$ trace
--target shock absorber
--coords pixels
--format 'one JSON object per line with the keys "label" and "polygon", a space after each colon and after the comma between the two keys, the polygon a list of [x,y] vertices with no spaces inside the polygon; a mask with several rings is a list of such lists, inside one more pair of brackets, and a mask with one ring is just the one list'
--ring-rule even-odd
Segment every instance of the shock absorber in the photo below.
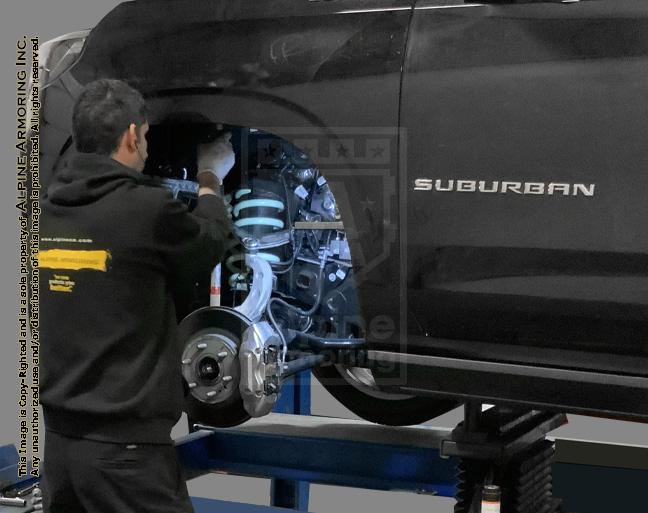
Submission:
{"label": "shock absorber", "polygon": [[[272,264],[277,264],[289,256],[286,249],[289,241],[289,237],[282,237],[280,232],[285,232],[287,224],[286,202],[280,196],[255,183],[249,188],[238,189],[234,194],[235,202],[232,211],[232,216],[236,227],[244,234],[258,241],[260,246],[257,255]],[[233,254],[226,259],[225,265],[229,274],[228,284],[231,291],[247,291],[247,274],[244,263],[245,259],[245,252]]]}

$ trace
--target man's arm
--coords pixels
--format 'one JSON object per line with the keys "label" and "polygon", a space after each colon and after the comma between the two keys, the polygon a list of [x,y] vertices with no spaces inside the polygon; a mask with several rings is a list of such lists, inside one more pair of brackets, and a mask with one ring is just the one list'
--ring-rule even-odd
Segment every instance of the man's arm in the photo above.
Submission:
{"label": "man's arm", "polygon": [[205,194],[198,198],[198,204],[193,212],[189,212],[186,205],[167,196],[161,207],[156,230],[156,249],[162,254],[167,267],[169,281],[178,309],[178,314],[183,313],[193,299],[193,290],[197,281],[207,278],[215,266],[221,261],[232,239],[232,225],[222,199],[218,194]]}
{"label": "man's arm", "polygon": [[184,314],[188,304],[192,302],[194,284],[201,278],[207,278],[215,266],[220,262],[231,243],[233,235],[232,224],[224,202],[220,192],[222,181],[234,164],[234,154],[227,135],[213,143],[199,146],[198,170],[199,195],[197,207],[190,213],[185,205],[167,196],[162,206],[157,226],[157,238],[166,261],[170,276],[170,281],[179,315]]}

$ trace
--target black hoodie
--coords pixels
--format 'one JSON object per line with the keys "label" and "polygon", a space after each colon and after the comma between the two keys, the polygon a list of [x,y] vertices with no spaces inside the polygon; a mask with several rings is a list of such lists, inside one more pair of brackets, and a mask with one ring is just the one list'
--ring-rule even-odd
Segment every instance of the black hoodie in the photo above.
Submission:
{"label": "black hoodie", "polygon": [[231,235],[231,224],[221,197],[210,195],[201,196],[192,214],[164,188],[149,185],[145,176],[105,156],[81,153],[53,182],[42,202],[39,263],[40,273],[41,400],[47,429],[68,435],[103,441],[141,443],[170,443],[170,430],[180,417],[183,399],[180,362],[182,347],[178,338],[174,300],[195,283],[196,276],[209,272],[222,257],[227,238]]}

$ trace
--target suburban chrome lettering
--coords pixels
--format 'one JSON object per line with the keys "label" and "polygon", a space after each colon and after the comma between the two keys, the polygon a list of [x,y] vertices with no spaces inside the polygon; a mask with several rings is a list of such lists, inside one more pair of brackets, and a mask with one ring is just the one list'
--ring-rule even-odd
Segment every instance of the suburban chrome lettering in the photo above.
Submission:
{"label": "suburban chrome lettering", "polygon": [[596,184],[571,183],[559,183],[529,182],[469,180],[463,179],[439,179],[417,178],[414,182],[414,191],[421,191],[471,193],[533,195],[580,196],[591,197],[595,195]]}

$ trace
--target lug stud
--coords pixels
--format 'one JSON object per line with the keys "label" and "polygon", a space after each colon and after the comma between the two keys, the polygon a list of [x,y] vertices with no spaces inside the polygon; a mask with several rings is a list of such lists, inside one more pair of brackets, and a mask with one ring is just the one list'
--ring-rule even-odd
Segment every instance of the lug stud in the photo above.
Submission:
{"label": "lug stud", "polygon": [[218,356],[219,360],[221,360],[221,361],[227,357],[228,356],[228,352],[224,351],[220,352],[219,352],[217,356]]}
{"label": "lug stud", "polygon": [[233,377],[231,376],[224,376],[222,379],[223,382],[229,382],[233,380]]}
{"label": "lug stud", "polygon": [[197,345],[197,348],[200,349],[205,349],[207,348],[207,344],[205,343],[201,343]]}
{"label": "lug stud", "polygon": [[189,358],[187,359],[182,360],[182,364],[184,365],[188,365],[191,364],[192,360]]}
{"label": "lug stud", "polygon": [[208,391],[206,395],[211,398],[212,397],[216,396],[217,394],[217,392],[215,391]]}
{"label": "lug stud", "polygon": [[192,389],[197,387],[197,383],[193,382],[191,383],[189,383],[188,386],[191,390]]}

